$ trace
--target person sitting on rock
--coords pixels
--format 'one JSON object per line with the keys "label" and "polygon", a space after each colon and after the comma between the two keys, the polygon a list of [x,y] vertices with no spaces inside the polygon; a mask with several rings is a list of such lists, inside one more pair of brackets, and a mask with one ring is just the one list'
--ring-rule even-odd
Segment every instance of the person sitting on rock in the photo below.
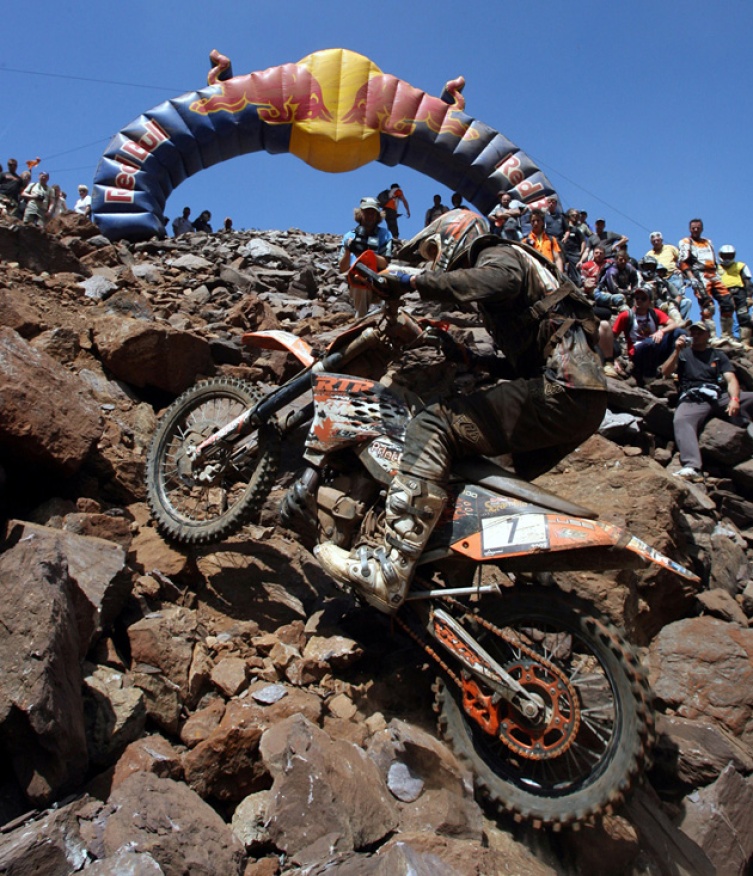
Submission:
{"label": "person sitting on rock", "polygon": [[604,372],[609,377],[625,376],[614,366],[615,340],[622,335],[625,341],[628,356],[632,364],[632,374],[639,386],[643,386],[646,379],[656,377],[656,370],[670,355],[676,339],[684,330],[663,312],[652,306],[650,287],[642,286],[635,290],[633,307],[619,313],[612,326],[605,319],[600,326],[599,346],[605,361]]}
{"label": "person sitting on rock", "polygon": [[679,402],[674,415],[674,435],[682,466],[674,475],[689,481],[702,480],[701,457],[698,435],[705,422],[712,418],[741,418],[749,424],[753,421],[753,392],[741,392],[732,363],[723,351],[709,347],[710,333],[705,321],[696,321],[690,327],[690,347],[686,335],[677,336],[672,354],[661,367],[662,375],[667,378],[677,371],[680,391]]}

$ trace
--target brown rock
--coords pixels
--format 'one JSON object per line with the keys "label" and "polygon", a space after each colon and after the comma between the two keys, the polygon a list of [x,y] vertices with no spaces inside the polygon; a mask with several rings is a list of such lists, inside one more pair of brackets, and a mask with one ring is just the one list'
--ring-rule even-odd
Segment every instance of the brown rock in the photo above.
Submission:
{"label": "brown rock", "polygon": [[0,638],[0,747],[30,801],[42,804],[83,777],[88,761],[84,724],[80,659],[83,651],[76,614],[79,592],[69,574],[65,556],[59,543],[49,539],[41,540],[32,537],[13,545],[0,555],[0,579],[3,585],[3,619]]}
{"label": "brown rock", "polygon": [[725,767],[731,762],[737,771],[746,774],[753,772],[753,753],[721,725],[702,720],[693,720],[661,714],[657,716],[657,742],[654,749],[654,769],[662,775],[670,787],[679,782],[682,786],[696,788],[706,785],[717,779]]}
{"label": "brown rock", "polygon": [[137,852],[150,854],[160,865],[166,876],[211,876],[241,874],[245,856],[241,845],[218,814],[185,785],[144,772],[137,772],[128,777],[111,795],[102,816],[104,823],[103,846],[106,855],[115,855],[123,846]]}
{"label": "brown rock", "polygon": [[[316,843],[326,839],[333,853],[363,848],[380,840],[398,824],[397,811],[376,768],[362,751],[346,743],[335,742],[301,715],[294,715],[265,731],[260,748],[263,761],[274,778],[272,793],[273,799],[268,809],[268,830],[276,846],[302,862],[316,860]],[[316,822],[312,822],[306,815],[312,810],[317,812]]]}
{"label": "brown rock", "polygon": [[192,385],[199,375],[210,376],[215,372],[208,343],[195,335],[175,330],[168,326],[115,316],[99,318],[94,326],[94,342],[104,365],[118,378],[136,387],[151,387],[164,390],[177,395]]}
{"label": "brown rock", "polygon": [[730,763],[715,783],[689,795],[683,801],[683,812],[678,826],[701,847],[720,874],[743,874],[747,872],[750,858],[753,853],[753,785],[750,779],[743,779]]}
{"label": "brown rock", "polygon": [[664,628],[651,645],[649,656],[650,675],[655,695],[681,717],[710,719],[722,725],[749,746],[753,744],[753,631],[709,617],[699,617],[676,622]]}
{"label": "brown rock", "polygon": [[221,801],[237,803],[248,795],[267,786],[269,782],[267,770],[258,759],[258,748],[262,733],[260,728],[252,726],[225,726],[221,725],[183,757],[183,764],[186,781],[191,788],[203,798],[214,798]]}
{"label": "brown rock", "polygon": [[181,698],[185,699],[188,692],[188,675],[193,655],[193,645],[198,635],[198,623],[195,611],[180,607],[170,607],[142,619],[131,625],[128,629],[133,664],[144,664],[159,669],[176,688]]}
{"label": "brown rock", "polygon": [[218,726],[225,710],[225,704],[222,699],[216,698],[209,705],[190,716],[181,727],[180,734],[181,741],[190,748],[205,740]]}
{"label": "brown rock", "polygon": [[14,458],[68,475],[77,471],[102,433],[102,424],[99,410],[81,383],[51,357],[36,350],[12,330],[0,326],[0,407],[4,413],[0,421],[0,444]]}
{"label": "brown rock", "polygon": [[154,734],[135,741],[126,748],[118,761],[113,775],[112,788],[114,790],[133,773],[142,771],[151,773],[160,778],[181,779],[183,774],[180,754],[164,737],[158,734]]}
{"label": "brown rock", "polygon": [[243,690],[248,682],[249,674],[248,667],[245,660],[237,657],[227,657],[220,660],[211,671],[211,680],[220,691],[228,698],[235,696]]}

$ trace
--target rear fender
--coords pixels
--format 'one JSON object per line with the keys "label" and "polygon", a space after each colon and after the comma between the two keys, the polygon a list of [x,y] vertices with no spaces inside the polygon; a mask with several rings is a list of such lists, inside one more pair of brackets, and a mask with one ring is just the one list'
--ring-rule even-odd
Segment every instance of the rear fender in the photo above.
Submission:
{"label": "rear fender", "polygon": [[[477,562],[510,561],[511,568],[526,569],[526,558],[531,557],[531,569],[548,570],[590,568],[620,568],[635,565],[635,559],[656,564],[692,581],[699,581],[697,576],[622,528],[606,522],[554,512],[524,499],[500,495],[475,484],[461,484],[454,487],[446,511],[427,549],[436,548],[435,538],[455,552]],[[587,561],[581,566],[578,561],[579,550]],[[547,555],[551,555],[552,562],[547,564]],[[564,557],[565,552],[571,552],[572,556]]]}

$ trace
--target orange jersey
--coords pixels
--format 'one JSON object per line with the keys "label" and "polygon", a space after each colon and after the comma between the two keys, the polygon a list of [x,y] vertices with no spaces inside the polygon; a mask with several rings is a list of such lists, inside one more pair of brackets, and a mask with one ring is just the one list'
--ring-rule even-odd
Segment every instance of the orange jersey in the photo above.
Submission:
{"label": "orange jersey", "polygon": [[532,232],[522,241],[531,246],[551,261],[554,262],[554,254],[562,251],[556,238],[550,236],[544,231],[540,237],[536,237]]}

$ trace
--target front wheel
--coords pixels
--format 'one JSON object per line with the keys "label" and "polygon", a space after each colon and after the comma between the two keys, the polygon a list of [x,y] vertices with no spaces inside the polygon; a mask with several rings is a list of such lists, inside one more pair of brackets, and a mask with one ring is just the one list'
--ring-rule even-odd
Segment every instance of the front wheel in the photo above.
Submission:
{"label": "front wheel", "polygon": [[146,466],[148,503],[161,533],[168,539],[179,544],[198,545],[218,542],[240,530],[264,502],[274,482],[279,458],[280,434],[272,424],[243,439],[246,448],[241,455],[234,443],[219,444],[207,458],[197,462],[193,458],[193,449],[259,401],[264,394],[244,381],[228,378],[217,378],[199,383],[182,394],[164,413],[149,447]]}
{"label": "front wheel", "polygon": [[483,696],[470,679],[438,680],[435,690],[440,730],[458,755],[472,767],[479,791],[501,809],[538,825],[558,826],[587,821],[610,812],[620,803],[645,764],[653,739],[653,717],[646,675],[635,652],[616,627],[582,601],[551,588],[515,587],[487,599],[462,619],[488,653],[543,706],[543,719],[531,723],[508,703]]}

